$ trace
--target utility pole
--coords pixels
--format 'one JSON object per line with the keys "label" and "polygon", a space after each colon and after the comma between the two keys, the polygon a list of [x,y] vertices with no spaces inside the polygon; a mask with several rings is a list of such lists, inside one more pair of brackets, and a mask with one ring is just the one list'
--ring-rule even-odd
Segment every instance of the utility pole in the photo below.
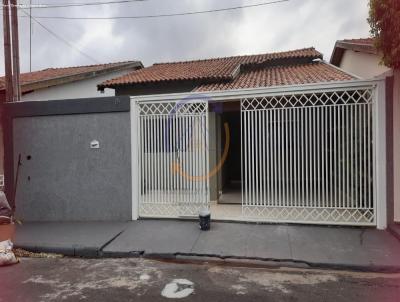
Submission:
{"label": "utility pole", "polygon": [[[18,11],[17,0],[3,0],[3,23],[5,72],[5,76],[6,102],[15,102],[20,101],[21,97],[20,78],[19,53],[18,28]],[[1,151],[4,151],[5,142],[4,135],[4,131],[6,126],[6,119],[4,115],[4,104],[0,104],[0,116],[1,120],[0,137],[1,137],[0,146]],[[12,185],[13,180],[9,179],[10,174],[8,170],[4,172],[9,176],[5,178],[6,182],[5,187],[7,193],[11,193]],[[1,161],[0,172],[4,171],[4,152],[0,152],[3,153],[3,158]],[[13,206],[15,206],[15,196],[10,196],[14,202]]]}
{"label": "utility pole", "polygon": [[4,47],[5,73],[5,82],[6,98],[6,102],[10,102],[13,101],[13,80],[12,69],[11,48],[10,29],[9,0],[3,0],[3,25]]}
{"label": "utility pole", "polygon": [[[12,68],[11,49],[10,26],[10,21],[9,0],[3,0],[3,24],[4,50],[5,84],[5,102],[11,102],[13,99],[13,87]],[[0,160],[1,165],[0,168],[0,174],[5,174],[4,167],[5,159],[4,148],[5,144],[4,131],[6,124],[6,120],[4,114],[4,104],[0,102],[0,139],[1,137],[0,144],[1,157]],[[8,186],[8,184],[5,185]]]}
{"label": "utility pole", "polygon": [[13,66],[13,77],[14,81],[13,86],[14,101],[16,102],[20,101],[21,97],[20,84],[20,72],[19,57],[18,22],[18,13],[17,0],[11,0],[11,17],[12,39],[12,44]]}

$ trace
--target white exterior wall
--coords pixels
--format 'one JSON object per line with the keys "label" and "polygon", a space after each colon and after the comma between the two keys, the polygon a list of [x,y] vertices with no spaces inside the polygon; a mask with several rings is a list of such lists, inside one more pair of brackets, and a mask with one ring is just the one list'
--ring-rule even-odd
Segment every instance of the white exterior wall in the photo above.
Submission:
{"label": "white exterior wall", "polygon": [[400,70],[395,70],[394,73],[393,113],[393,167],[394,201],[394,219],[396,222],[400,222],[400,167]]}
{"label": "white exterior wall", "polygon": [[105,89],[103,94],[97,90],[97,85],[109,79],[115,78],[128,73],[134,69],[130,70],[119,71],[111,73],[103,74],[93,78],[78,81],[64,84],[41,89],[22,95],[22,101],[32,101],[51,100],[64,99],[83,98],[98,97],[115,96],[115,89]]}
{"label": "white exterior wall", "polygon": [[341,61],[340,68],[346,71],[365,79],[371,79],[389,70],[386,66],[380,65],[380,59],[378,55],[364,53],[360,52],[356,52],[352,50],[345,50]]}

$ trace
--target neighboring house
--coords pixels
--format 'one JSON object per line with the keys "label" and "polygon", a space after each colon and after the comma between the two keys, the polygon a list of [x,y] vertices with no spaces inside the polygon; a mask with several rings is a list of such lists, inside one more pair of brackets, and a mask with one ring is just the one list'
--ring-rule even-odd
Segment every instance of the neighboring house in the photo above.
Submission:
{"label": "neighboring house", "polygon": [[394,185],[400,183],[400,111],[400,71],[394,71],[381,63],[381,55],[374,46],[374,42],[372,38],[362,38],[358,39],[350,39],[340,40],[336,42],[331,58],[330,63],[348,72],[365,79],[378,78],[386,79],[386,100],[388,108],[387,112],[388,132],[388,179],[394,183],[389,183],[388,198],[394,205],[394,220],[400,223],[400,186]]}
{"label": "neighboring house", "polygon": [[381,56],[374,46],[374,42],[372,38],[361,38],[359,39],[352,39],[338,40],[335,45],[331,58],[330,63],[340,68],[361,78],[366,79],[377,77],[390,70],[391,69],[381,64]]}
{"label": "neighboring house", "polygon": [[[50,68],[21,74],[20,78],[22,95],[21,101],[33,101],[95,97],[108,96],[114,96],[114,91],[109,89],[101,93],[97,90],[96,86],[106,80],[121,76],[130,72],[134,71],[143,67],[142,63],[138,61],[123,62],[83,66],[56,68]],[[4,77],[0,77],[0,102],[5,102],[5,94]]]}
{"label": "neighboring house", "polygon": [[[114,96],[114,90],[108,89],[101,93],[97,89],[97,85],[108,79],[111,79],[144,67],[140,61],[129,61],[123,62],[83,66],[56,68],[52,68],[20,74],[22,96],[21,101],[37,101],[67,99],[88,98],[106,96]],[[4,77],[0,77],[0,104],[5,102],[5,90]],[[3,148],[0,146],[0,186],[2,185],[3,173]],[[2,130],[0,127],[0,138],[2,135]]]}

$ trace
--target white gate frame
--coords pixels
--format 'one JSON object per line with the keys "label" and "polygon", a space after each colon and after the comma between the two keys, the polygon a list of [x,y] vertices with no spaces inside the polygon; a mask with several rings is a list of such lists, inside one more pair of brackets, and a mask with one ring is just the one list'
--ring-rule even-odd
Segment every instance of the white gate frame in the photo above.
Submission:
{"label": "white gate frame", "polygon": [[[310,84],[283,86],[279,86],[268,88],[258,88],[205,92],[201,92],[202,98],[206,95],[214,102],[221,102],[237,100],[244,98],[252,98],[269,96],[278,94],[299,93],[305,93],[313,91],[334,91],[341,88],[374,88],[373,123],[374,159],[374,204],[376,212],[376,227],[379,229],[385,229],[387,225],[387,209],[386,186],[386,115],[385,92],[385,80],[352,80],[354,81],[335,82],[316,84]],[[137,174],[139,161],[138,154],[138,132],[139,125],[138,102],[155,101],[174,101],[189,98],[195,99],[201,93],[192,92],[188,93],[182,93],[136,96],[131,97],[131,123],[132,181],[132,220],[138,219],[139,195],[140,191],[139,186],[139,178],[134,176]]]}
{"label": "white gate frame", "polygon": [[[188,218],[197,216],[200,210],[209,207],[210,196],[208,175],[209,161],[209,147],[208,136],[204,134],[208,132],[208,102],[199,96],[198,98],[165,100],[142,101],[136,98],[131,98],[131,137],[132,159],[132,219],[136,221],[139,217],[168,218]],[[147,161],[143,148],[159,148],[163,145],[156,138],[165,131],[161,123],[162,119],[169,122],[171,114],[179,119],[175,123],[174,131],[178,131],[199,119],[204,123],[204,129],[200,126],[194,135],[201,137],[200,144],[204,144],[206,150],[202,149],[198,151],[179,150],[175,151],[184,159],[183,163],[190,170],[200,172],[199,179],[194,175],[186,175],[186,170],[181,174],[177,172],[163,178],[172,171],[163,169],[160,166],[173,164],[165,153],[150,152],[149,154],[163,154],[161,158],[161,164],[154,164],[154,158]],[[139,193],[147,186],[142,184],[143,171],[150,179],[149,186],[150,192],[147,196]],[[155,121],[151,122],[150,138],[146,136],[149,132],[140,128],[156,117]],[[176,188],[160,189],[169,182],[177,181]],[[164,140],[165,143],[171,143],[179,137],[172,134],[171,139]],[[182,138],[185,145],[189,143],[190,138],[185,133]],[[147,144],[142,141],[142,137],[149,140]],[[177,189],[180,194],[175,194]]]}
{"label": "white gate frame", "polygon": [[139,128],[139,111],[138,104],[136,100],[131,98],[131,103],[130,101],[131,109],[130,113],[131,125],[131,164],[132,170],[131,168],[132,190],[132,220],[138,220],[139,216],[139,200],[140,184],[139,186],[140,179],[137,175],[137,171],[139,171],[139,142],[138,144],[139,136],[138,130]]}
{"label": "white gate frame", "polygon": [[376,83],[375,96],[376,100],[375,105],[375,112],[374,128],[375,154],[374,158],[375,174],[374,190],[375,192],[375,204],[377,224],[377,229],[386,229],[387,225],[387,178],[386,164],[387,166],[386,153],[387,144],[386,135],[386,102],[385,81],[381,80]]}

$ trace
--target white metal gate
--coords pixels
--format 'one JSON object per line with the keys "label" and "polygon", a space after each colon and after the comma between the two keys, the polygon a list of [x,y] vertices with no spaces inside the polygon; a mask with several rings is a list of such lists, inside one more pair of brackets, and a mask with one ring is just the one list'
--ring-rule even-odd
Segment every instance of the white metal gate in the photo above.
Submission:
{"label": "white metal gate", "polygon": [[373,129],[374,115],[374,87],[362,89],[354,88],[273,95],[262,97],[244,98],[241,101],[242,146],[242,177],[243,181],[242,198],[243,216],[269,221],[367,225],[376,225],[376,211],[374,193],[374,133]]}
{"label": "white metal gate", "polygon": [[139,112],[139,163],[140,170],[139,189],[139,217],[170,217],[197,216],[200,209],[209,206],[209,194],[208,171],[209,167],[208,140],[208,103],[204,101],[182,100],[184,101],[138,102]]}

